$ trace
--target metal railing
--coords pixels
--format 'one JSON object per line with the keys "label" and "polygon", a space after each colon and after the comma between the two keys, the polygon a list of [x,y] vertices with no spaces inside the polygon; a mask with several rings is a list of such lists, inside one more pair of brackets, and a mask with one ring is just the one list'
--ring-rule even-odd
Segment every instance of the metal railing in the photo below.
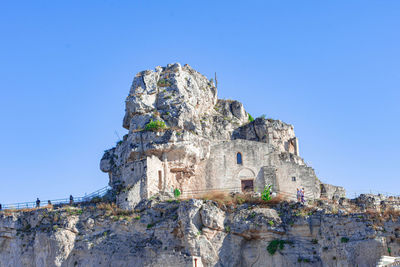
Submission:
{"label": "metal railing", "polygon": [[[232,193],[243,193],[242,188],[237,187],[235,188],[221,188],[209,189],[197,190],[183,191],[180,197],[185,199],[192,198],[200,198],[207,197],[207,195],[215,193],[223,193],[227,194]],[[297,201],[297,192],[289,192],[283,191],[277,190],[279,191],[273,191],[277,195],[286,200],[291,201]],[[400,205],[400,200],[399,196],[395,196],[392,195],[385,200],[385,204],[390,205]],[[304,197],[304,201],[307,201],[315,199],[314,193],[306,190]],[[371,194],[376,194],[378,192],[372,192],[371,190]],[[327,201],[331,201],[333,200],[325,199]],[[381,191],[381,195],[383,195]],[[252,192],[255,193],[257,192]],[[386,195],[387,196],[390,194]]]}
{"label": "metal railing", "polygon": [[[73,199],[73,203],[78,203],[87,202],[96,197],[103,197],[111,188],[108,186],[105,187],[100,189],[82,197],[74,197]],[[32,202],[10,203],[12,204],[2,204],[2,210],[7,210],[32,208],[36,208],[37,206],[36,201],[32,201]],[[64,199],[60,199],[50,200],[52,206],[53,205],[61,205],[70,204],[70,198],[62,198]],[[43,200],[45,201],[41,201],[40,206],[44,206],[48,205],[48,200]]]}
{"label": "metal railing", "polygon": [[[193,190],[189,190],[187,191],[183,190],[180,197],[185,198],[193,198],[209,194],[218,193],[243,193],[242,188],[238,187],[234,187],[236,188],[215,188],[211,189]],[[295,192],[289,192],[281,191],[277,190],[279,191],[272,191],[275,193],[282,196],[283,197],[288,200],[297,200],[297,193]],[[313,193],[311,192],[306,192],[304,197],[306,200],[309,199],[313,199]],[[252,192],[255,193],[257,192]]]}

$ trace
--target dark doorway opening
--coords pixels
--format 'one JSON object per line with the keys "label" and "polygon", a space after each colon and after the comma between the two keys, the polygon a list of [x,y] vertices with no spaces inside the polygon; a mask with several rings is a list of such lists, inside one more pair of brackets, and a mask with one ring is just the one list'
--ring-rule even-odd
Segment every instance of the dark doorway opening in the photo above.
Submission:
{"label": "dark doorway opening", "polygon": [[254,180],[242,180],[241,183],[242,192],[253,192],[254,190],[254,186],[253,184]]}
{"label": "dark doorway opening", "polygon": [[162,190],[162,172],[160,171],[158,171],[158,177],[159,175],[158,179],[159,177],[158,186],[159,190]]}

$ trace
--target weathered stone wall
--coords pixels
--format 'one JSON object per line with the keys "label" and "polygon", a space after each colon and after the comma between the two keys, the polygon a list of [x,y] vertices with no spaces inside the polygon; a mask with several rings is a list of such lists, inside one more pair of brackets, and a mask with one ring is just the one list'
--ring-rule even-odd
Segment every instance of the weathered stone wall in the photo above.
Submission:
{"label": "weathered stone wall", "polygon": [[[302,159],[292,154],[288,153],[282,153],[278,155],[275,155],[275,160],[274,162],[277,167],[277,177],[279,177],[277,180],[278,186],[280,191],[293,199],[297,198],[296,197],[297,188],[304,188],[306,200],[320,198],[320,182],[316,176],[314,170],[306,165],[304,163]],[[279,160],[276,158],[279,157]]]}
{"label": "weathered stone wall", "polygon": [[[264,186],[263,172],[261,172],[261,168],[268,164],[269,155],[268,154],[272,152],[273,148],[267,144],[244,140],[234,140],[221,143],[211,147],[210,157],[207,163],[206,170],[206,184],[207,188],[241,188],[241,179],[254,179],[254,186],[261,190]],[[241,153],[242,157],[242,164],[237,164],[237,153]]]}
{"label": "weathered stone wall", "polygon": [[[158,193],[158,192],[163,190],[164,186],[164,182],[165,170],[163,164],[163,163],[159,158],[155,156],[150,156],[152,157],[147,157],[147,174],[146,172],[147,180],[147,197],[151,197],[153,195]],[[160,182],[160,178],[161,176],[161,180]]]}
{"label": "weathered stone wall", "polygon": [[[302,159],[290,153],[280,153],[275,151],[274,146],[264,143],[239,139],[227,142],[223,142],[217,145],[211,147],[211,151],[206,170],[206,188],[228,189],[241,187],[241,180],[254,179],[255,190],[261,192],[266,184],[273,184],[275,192],[280,192],[285,193],[287,197],[296,198],[296,189],[301,187],[305,189],[307,199],[314,199],[320,197],[320,183],[315,174],[312,168],[305,165]],[[237,164],[237,153],[241,153],[242,160],[242,164]]]}

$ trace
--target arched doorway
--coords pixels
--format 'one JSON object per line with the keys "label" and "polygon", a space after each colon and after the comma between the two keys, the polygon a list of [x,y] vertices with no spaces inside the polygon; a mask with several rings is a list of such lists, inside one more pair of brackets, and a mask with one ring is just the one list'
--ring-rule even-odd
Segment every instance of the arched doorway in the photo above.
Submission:
{"label": "arched doorway", "polygon": [[240,181],[241,191],[244,193],[248,192],[252,192],[254,191],[255,173],[250,169],[246,168],[239,171],[241,172],[238,173],[238,177]]}

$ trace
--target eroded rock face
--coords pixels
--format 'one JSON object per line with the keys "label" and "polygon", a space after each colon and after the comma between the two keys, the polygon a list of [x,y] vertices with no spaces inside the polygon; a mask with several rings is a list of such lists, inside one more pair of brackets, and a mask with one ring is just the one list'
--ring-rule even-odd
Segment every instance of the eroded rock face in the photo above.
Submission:
{"label": "eroded rock face", "polygon": [[158,67],[153,71],[145,71],[138,74],[134,79],[129,95],[126,100],[126,112],[124,120],[124,127],[130,130],[135,130],[139,128],[144,128],[146,122],[154,116],[159,119],[163,119],[171,127],[185,128],[189,130],[194,130],[200,127],[200,119],[202,114],[210,112],[216,103],[217,99],[217,92],[214,84],[205,77],[187,65],[182,67],[180,64],[171,64],[164,68]]}
{"label": "eroded rock face", "polygon": [[296,145],[291,141],[295,139],[295,136],[293,126],[277,120],[258,118],[252,122],[240,127],[233,132],[232,139],[243,139],[272,144],[273,146],[278,148],[279,151],[289,151],[289,146],[292,145],[293,147],[293,153]]}
{"label": "eroded rock face", "polygon": [[[267,261],[269,266],[303,266],[307,264],[314,266],[374,266],[381,256],[390,253],[395,256],[400,254],[400,223],[398,213],[387,216],[387,212],[394,210],[386,206],[382,206],[383,212],[376,210],[377,214],[367,213],[352,213],[342,206],[335,206],[339,211],[327,213],[323,207],[306,207],[293,203],[282,203],[275,206],[265,207],[249,204],[220,207],[216,202],[191,199],[187,201],[176,201],[160,202],[156,200],[142,202],[141,209],[134,212],[121,212],[110,206],[105,206],[51,210],[42,209],[30,212],[8,213],[0,212],[0,266],[27,267],[68,266],[192,266],[197,258],[197,266],[264,266]],[[284,245],[266,250],[273,240],[282,241]],[[326,203],[321,206],[330,207],[332,203]]]}

